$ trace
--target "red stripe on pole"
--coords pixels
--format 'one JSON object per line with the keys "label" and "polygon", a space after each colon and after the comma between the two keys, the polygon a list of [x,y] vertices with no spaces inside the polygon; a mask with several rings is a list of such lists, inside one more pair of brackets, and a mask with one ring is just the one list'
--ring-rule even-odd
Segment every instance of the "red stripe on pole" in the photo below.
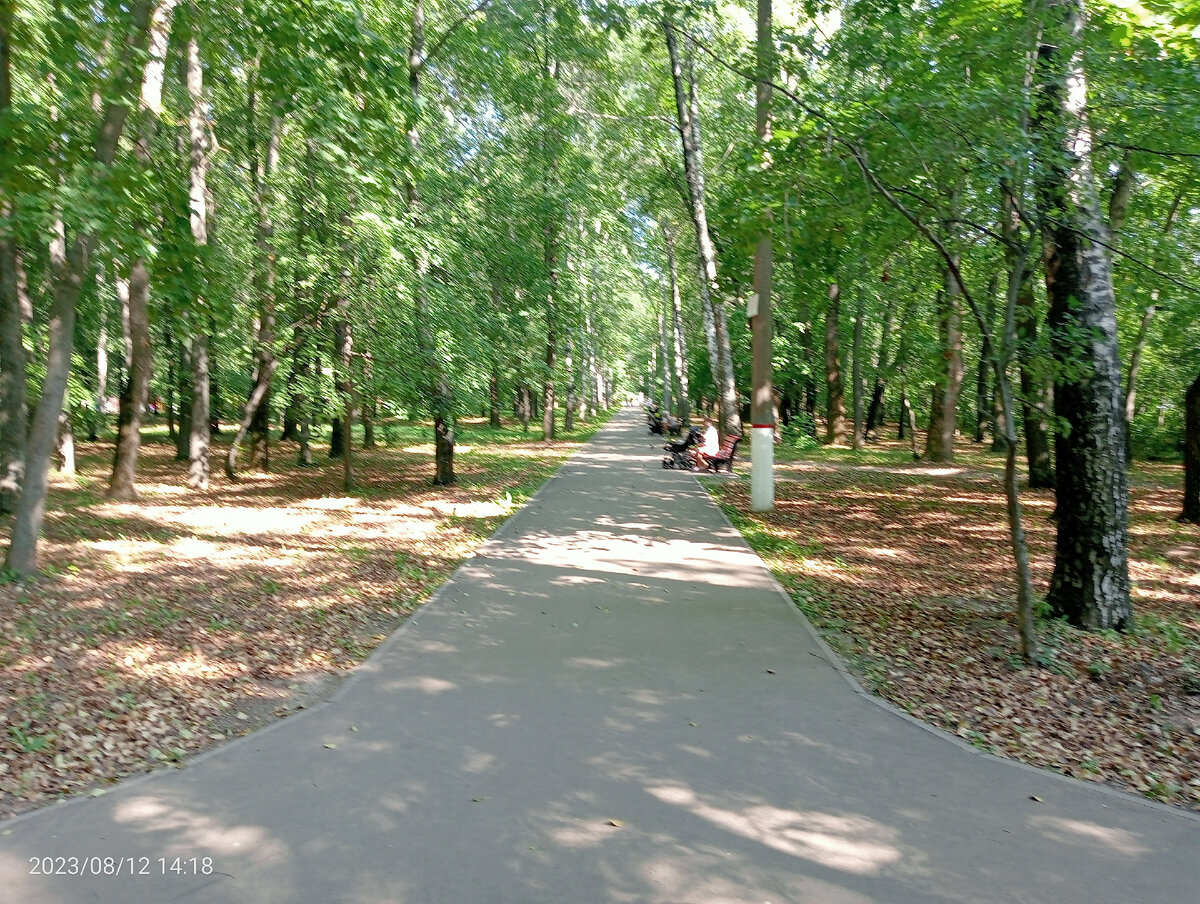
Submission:
{"label": "red stripe on pole", "polygon": [[774,429],[775,425],[773,424],[750,424],[751,429]]}

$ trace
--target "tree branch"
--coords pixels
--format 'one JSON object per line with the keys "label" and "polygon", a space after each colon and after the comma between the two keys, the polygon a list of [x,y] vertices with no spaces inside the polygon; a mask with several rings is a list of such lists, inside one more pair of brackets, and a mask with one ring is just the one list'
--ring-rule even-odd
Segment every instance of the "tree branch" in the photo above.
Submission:
{"label": "tree branch", "polygon": [[494,0],[480,0],[475,5],[471,7],[449,26],[432,46],[428,52],[424,54],[415,72],[419,74],[424,71],[430,59],[434,58],[441,49],[453,35],[461,27],[471,18],[488,7]]}

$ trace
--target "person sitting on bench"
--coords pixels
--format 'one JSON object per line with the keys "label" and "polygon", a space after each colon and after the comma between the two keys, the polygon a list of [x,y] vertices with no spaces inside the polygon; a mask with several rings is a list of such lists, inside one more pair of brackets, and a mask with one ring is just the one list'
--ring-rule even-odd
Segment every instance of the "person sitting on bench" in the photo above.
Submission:
{"label": "person sitting on bench", "polygon": [[703,421],[703,438],[701,443],[692,449],[692,454],[697,466],[701,468],[707,468],[706,456],[717,455],[720,450],[720,443],[718,431],[711,418],[705,417]]}

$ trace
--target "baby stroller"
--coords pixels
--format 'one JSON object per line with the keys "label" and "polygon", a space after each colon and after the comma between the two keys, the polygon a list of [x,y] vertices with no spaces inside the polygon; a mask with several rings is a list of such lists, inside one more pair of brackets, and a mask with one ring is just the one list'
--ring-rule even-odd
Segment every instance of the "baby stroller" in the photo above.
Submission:
{"label": "baby stroller", "polygon": [[665,444],[662,448],[670,454],[662,459],[662,468],[667,469],[695,470],[696,464],[689,451],[701,442],[703,434],[697,426],[691,426],[682,441]]}

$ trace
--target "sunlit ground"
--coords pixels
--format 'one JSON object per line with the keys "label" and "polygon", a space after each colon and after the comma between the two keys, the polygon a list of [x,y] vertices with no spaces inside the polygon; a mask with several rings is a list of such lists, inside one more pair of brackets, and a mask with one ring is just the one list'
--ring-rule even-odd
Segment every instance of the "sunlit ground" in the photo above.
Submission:
{"label": "sunlit ground", "polygon": [[[890,442],[865,452],[859,464],[848,449],[793,455],[782,449],[775,511],[767,516],[751,514],[746,481],[713,483],[713,491],[805,611],[869,687],[919,717],[955,733],[979,747],[1092,780],[1111,782],[1175,804],[1200,808],[1200,529],[1173,521],[1180,508],[1182,473],[1177,465],[1138,466],[1133,476],[1130,546],[1135,626],[1132,632],[1088,634],[1056,622],[1040,622],[1041,668],[1021,667],[1016,629],[1014,569],[1000,475],[1003,460],[963,441],[954,467],[913,463],[906,446]],[[1022,494],[1036,591],[1044,594],[1052,572],[1055,535],[1052,492]]]}
{"label": "sunlit ground", "polygon": [[362,660],[576,448],[586,433],[548,444],[512,428],[496,433],[477,428],[456,450],[457,487],[432,488],[433,443],[412,442],[417,430],[407,427],[394,446],[355,452],[356,486],[347,493],[339,461],[329,461],[324,447],[314,449],[315,468],[298,468],[294,443],[274,447],[271,475],[244,471],[238,483],[227,481],[215,456],[213,489],[202,495],[184,487],[186,466],[173,461],[173,448],[160,441],[143,446],[136,505],[104,502],[112,446],[82,443],[79,478],[54,477],[40,561],[47,577],[29,586],[0,586],[0,705],[7,715],[0,743],[0,814],[9,814],[45,799],[180,758],[232,735],[240,734],[329,692],[340,675]]}

